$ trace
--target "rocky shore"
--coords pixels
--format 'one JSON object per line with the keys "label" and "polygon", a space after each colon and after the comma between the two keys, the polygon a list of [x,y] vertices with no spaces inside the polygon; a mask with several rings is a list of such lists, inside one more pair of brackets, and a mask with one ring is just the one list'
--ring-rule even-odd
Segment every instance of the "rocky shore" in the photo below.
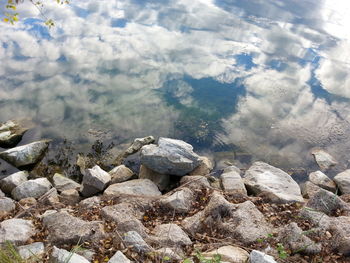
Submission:
{"label": "rocky shore", "polygon": [[[26,130],[13,120],[0,126],[0,146],[10,148],[0,153],[0,158],[17,167],[20,171],[9,175],[0,181],[0,262],[53,262],[62,263],[107,262],[111,263],[152,262],[264,263],[279,262],[350,262],[350,169],[338,174],[332,179],[327,176],[327,169],[336,163],[333,157],[320,149],[312,153],[321,170],[308,174],[308,181],[300,186],[287,172],[263,162],[255,162],[245,172],[232,165],[212,174],[214,165],[209,158],[197,155],[189,144],[184,141],[160,137],[156,143],[152,136],[137,139],[120,155],[116,157],[114,168],[106,172],[97,163],[87,167],[81,158],[77,162],[83,176],[81,182],[72,181],[69,176],[57,173],[38,178],[32,175],[31,169],[39,162],[50,144],[49,139],[15,147]],[[136,174],[124,164],[124,159],[133,154],[142,165]],[[14,261],[3,261],[6,255]],[[16,260],[14,256],[20,256],[22,261]],[[12,244],[17,252],[12,251]]]}

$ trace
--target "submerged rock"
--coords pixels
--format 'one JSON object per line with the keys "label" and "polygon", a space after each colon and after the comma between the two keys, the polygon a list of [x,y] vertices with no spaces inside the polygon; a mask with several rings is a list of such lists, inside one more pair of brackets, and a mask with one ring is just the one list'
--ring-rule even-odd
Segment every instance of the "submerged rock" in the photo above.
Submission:
{"label": "submerged rock", "polygon": [[325,151],[321,149],[315,149],[317,150],[313,150],[311,153],[314,157],[316,162],[321,169],[322,170],[326,170],[333,166],[334,166],[339,163],[334,159],[335,158]]}
{"label": "submerged rock", "polygon": [[244,181],[246,185],[248,190],[255,194],[260,194],[262,193],[269,199],[273,202],[285,203],[296,202],[304,202],[299,185],[294,181],[290,175],[283,171],[266,163],[262,162],[255,162],[246,172],[244,176]]}
{"label": "submerged rock", "polygon": [[344,194],[350,194],[350,169],[346,170],[345,171],[338,174],[334,177],[334,180],[339,188],[341,193]]}
{"label": "submerged rock", "polygon": [[149,196],[159,196],[162,194],[161,193],[158,189],[158,188],[151,180],[147,179],[136,179],[134,180],[133,180],[117,184],[110,185],[104,192],[104,195],[118,196],[121,195],[128,195]]}
{"label": "submerged rock", "polygon": [[5,243],[5,241],[8,241],[14,244],[21,244],[25,243],[36,233],[35,228],[33,224],[30,220],[16,219],[9,219],[0,223],[0,244]]}
{"label": "submerged rock", "polygon": [[141,152],[141,163],[145,165],[149,168],[161,174],[166,174],[183,176],[192,171],[199,166],[200,162],[200,157],[193,152],[193,147],[189,144],[184,141],[166,138],[160,137],[157,145],[147,145],[142,147]]}
{"label": "submerged rock", "polygon": [[0,187],[2,191],[3,191],[7,194],[11,194],[12,190],[16,187],[20,185],[21,183],[26,182],[29,175],[28,172],[24,171],[21,171],[10,175],[6,177],[0,181]]}
{"label": "submerged rock", "polygon": [[45,194],[48,190],[49,191],[52,186],[50,182],[49,182],[47,178],[39,178],[32,180],[26,181],[21,184],[12,190],[12,197],[16,200],[20,200],[25,198],[30,197],[38,198]]}
{"label": "submerged rock", "polygon": [[0,153],[0,158],[1,158],[8,162],[16,167],[19,167],[37,163],[40,159],[49,146],[50,140],[42,140],[40,141],[35,142],[21,146],[20,146],[4,151]]}
{"label": "submerged rock", "polygon": [[21,126],[18,122],[10,120],[0,125],[0,147],[7,148],[16,146],[20,141],[22,137],[24,134],[28,129]]}

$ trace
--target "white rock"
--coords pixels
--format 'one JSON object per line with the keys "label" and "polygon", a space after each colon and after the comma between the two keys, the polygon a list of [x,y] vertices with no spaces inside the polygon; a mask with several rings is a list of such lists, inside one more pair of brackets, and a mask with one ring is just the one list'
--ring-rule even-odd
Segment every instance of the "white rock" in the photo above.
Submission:
{"label": "white rock", "polygon": [[294,202],[304,202],[299,185],[292,179],[292,177],[282,170],[263,162],[255,162],[246,172],[244,176],[244,181],[247,189],[256,194],[264,193],[266,197],[270,199],[273,202],[283,203]]}
{"label": "white rock", "polygon": [[336,184],[339,188],[341,193],[344,194],[350,194],[350,169],[346,170],[345,171],[338,174],[334,177],[334,180]]}
{"label": "white rock", "polygon": [[209,259],[213,258],[214,255],[220,255],[221,257],[221,261],[223,261],[233,263],[245,263],[248,261],[249,257],[249,253],[243,249],[241,248],[228,245],[229,246],[224,246],[209,252],[203,253],[203,256]]}
{"label": "white rock", "polygon": [[25,198],[30,197],[38,198],[45,194],[48,190],[49,191],[52,186],[50,182],[49,182],[47,178],[37,178],[39,179],[29,180],[21,184],[15,188],[13,189],[11,194],[14,199],[16,200],[20,200]]}
{"label": "white rock", "polygon": [[54,246],[53,249],[49,262],[52,263],[90,263],[88,260],[81,256],[75,253],[62,249],[60,249]]}
{"label": "white rock", "polygon": [[104,192],[104,195],[123,195],[121,194],[128,195],[151,196],[159,196],[162,194],[161,193],[158,189],[158,188],[151,180],[147,179],[135,179],[137,180],[133,180],[117,184],[110,185]]}
{"label": "white rock", "polygon": [[111,180],[111,178],[110,174],[101,169],[97,164],[96,166],[95,166],[91,169],[87,169],[83,178],[81,192],[83,196],[88,197],[93,195],[104,190],[107,187]]}
{"label": "white rock", "polygon": [[272,256],[270,256],[262,252],[255,250],[253,250],[250,254],[250,263],[277,263]]}
{"label": "white rock", "polygon": [[330,179],[327,175],[320,171],[316,171],[309,174],[309,181],[322,188],[330,191],[335,192],[336,190],[336,185],[333,180]]}
{"label": "white rock", "polygon": [[44,243],[40,242],[36,242],[31,244],[17,247],[18,252],[20,256],[24,259],[28,259],[32,257],[37,258],[42,256],[45,252],[45,250]]}
{"label": "white rock", "polygon": [[28,177],[29,175],[27,171],[21,171],[10,175],[6,177],[0,181],[0,187],[3,192],[7,194],[11,194],[12,190],[19,185],[24,182],[28,180]]}
{"label": "white rock", "polygon": [[311,153],[314,157],[316,162],[321,169],[322,170],[326,170],[333,166],[335,166],[338,162],[334,159],[335,158],[325,151],[321,149],[315,149],[317,150],[313,150]]}
{"label": "white rock", "polygon": [[121,251],[117,251],[108,262],[109,263],[131,263],[131,262]]}
{"label": "white rock", "polygon": [[60,192],[67,190],[73,189],[77,190],[80,188],[80,184],[79,184],[71,179],[68,178],[58,173],[55,173],[52,179],[54,187]]}
{"label": "white rock", "polygon": [[0,244],[6,242],[4,241],[8,241],[14,244],[22,244],[26,242],[36,233],[35,228],[33,224],[30,220],[16,219],[9,219],[0,223]]}
{"label": "white rock", "polygon": [[236,170],[239,168],[230,166],[230,167],[225,168],[223,173],[222,173],[220,177],[223,189],[224,190],[228,192],[234,193],[247,195],[247,191],[244,184],[243,180],[240,175],[240,173]]}

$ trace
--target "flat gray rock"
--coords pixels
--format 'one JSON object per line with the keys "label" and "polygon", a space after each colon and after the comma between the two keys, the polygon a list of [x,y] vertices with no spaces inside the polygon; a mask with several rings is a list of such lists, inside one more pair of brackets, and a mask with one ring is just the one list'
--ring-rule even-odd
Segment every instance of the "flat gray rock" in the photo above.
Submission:
{"label": "flat gray rock", "polygon": [[320,187],[329,191],[335,192],[336,190],[336,185],[334,181],[327,176],[327,175],[320,171],[316,171],[309,174],[309,181]]}
{"label": "flat gray rock", "polygon": [[16,206],[15,201],[10,198],[4,197],[0,197],[0,216],[3,215],[5,215],[15,210]]}
{"label": "flat gray rock", "polygon": [[166,174],[183,176],[192,171],[199,166],[200,162],[200,157],[193,152],[193,147],[189,144],[184,141],[160,137],[157,145],[154,144],[143,146],[141,150],[141,163],[151,169],[161,174]]}
{"label": "flat gray rock", "polygon": [[1,158],[8,162],[16,167],[19,167],[37,163],[47,149],[49,145],[50,141],[48,140],[43,140],[35,142],[21,146],[20,146],[4,151],[0,153],[0,158]]}
{"label": "flat gray rock", "polygon": [[21,140],[23,135],[28,129],[23,127],[22,126],[21,124],[16,121],[14,121],[10,120],[0,125],[0,147],[7,148],[16,146],[20,141]]}
{"label": "flat gray rock", "polygon": [[270,256],[262,252],[255,250],[253,250],[250,254],[250,263],[277,263],[272,256]]}
{"label": "flat gray rock", "polygon": [[6,177],[0,181],[0,187],[3,192],[7,194],[11,194],[12,190],[16,187],[20,185],[22,183],[28,180],[28,177],[29,175],[27,171],[19,171],[21,172],[17,172]]}
{"label": "flat gray rock", "polygon": [[246,172],[244,176],[244,180],[247,190],[257,195],[263,193],[270,201],[280,203],[300,202],[304,202],[299,185],[292,179],[292,177],[282,170],[263,162],[255,162]]}
{"label": "flat gray rock", "polygon": [[70,189],[78,190],[81,186],[81,185],[71,179],[64,176],[58,173],[55,173],[52,179],[54,187],[60,192],[67,190],[72,190]]}
{"label": "flat gray rock", "polygon": [[111,170],[109,173],[111,176],[111,183],[109,184],[112,184],[124,182],[132,178],[134,174],[131,170],[124,165],[119,165]]}
{"label": "flat gray rock", "polygon": [[117,251],[110,259],[107,263],[131,263],[131,262],[121,251]]}
{"label": "flat gray rock", "polygon": [[82,256],[79,255],[63,249],[60,249],[54,246],[53,249],[53,250],[50,256],[50,263],[90,263],[89,261]]}
{"label": "flat gray rock", "polygon": [[238,167],[234,167],[230,166],[230,167],[225,168],[223,172],[220,177],[223,190],[232,193],[247,195],[247,191],[244,184],[243,180],[240,175]]}
{"label": "flat gray rock", "polygon": [[23,259],[37,258],[41,258],[41,257],[45,252],[45,248],[44,243],[40,242],[36,242],[31,244],[17,247],[17,250],[19,254],[22,258]]}
{"label": "flat gray rock", "polygon": [[344,194],[350,194],[350,169],[346,170],[345,171],[338,174],[334,177],[334,180],[336,184],[339,188],[341,193]]}
{"label": "flat gray rock", "polygon": [[97,165],[96,164],[93,168],[89,169],[86,170],[83,178],[82,185],[81,194],[86,197],[92,196],[93,195],[99,192],[101,192],[107,187],[111,180],[111,175],[102,169]]}
{"label": "flat gray rock", "polygon": [[15,200],[19,200],[30,197],[37,198],[41,197],[43,195],[48,191],[49,191],[52,186],[50,182],[49,182],[47,178],[37,178],[39,179],[29,180],[24,182],[15,188],[13,189],[11,194],[12,196]]}
{"label": "flat gray rock", "polygon": [[0,223],[0,244],[5,243],[3,242],[8,241],[16,245],[19,245],[27,242],[36,232],[35,228],[33,224],[30,220],[16,219],[9,219]]}
{"label": "flat gray rock", "polygon": [[311,152],[312,156],[313,155],[316,162],[321,169],[322,170],[326,170],[333,166],[335,166],[338,162],[334,159],[335,158],[325,151],[321,149],[316,149]]}
{"label": "flat gray rock", "polygon": [[135,179],[137,180],[133,180],[121,183],[111,185],[104,191],[104,195],[118,196],[119,195],[128,195],[149,196],[159,196],[162,194],[161,193],[158,189],[158,188],[151,180],[147,179]]}

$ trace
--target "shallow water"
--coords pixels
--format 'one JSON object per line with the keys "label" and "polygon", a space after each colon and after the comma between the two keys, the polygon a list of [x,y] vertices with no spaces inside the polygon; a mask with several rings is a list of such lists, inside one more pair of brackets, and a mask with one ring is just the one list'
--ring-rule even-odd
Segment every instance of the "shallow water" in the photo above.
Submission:
{"label": "shallow water", "polygon": [[46,137],[61,141],[65,138],[85,150],[97,139],[118,144],[130,142],[134,137],[151,135],[166,136],[183,139],[194,145],[196,150],[213,154],[219,160],[241,164],[260,159],[282,167],[307,167],[314,164],[309,150],[315,147],[324,148],[335,156],[343,167],[347,167],[350,144],[350,104],[350,33],[349,2],[345,0],[252,0],[248,1],[222,0],[173,1],[169,0],[129,0],[107,1],[77,0],[66,6],[47,4],[43,13],[55,20],[56,26],[49,30],[43,24],[34,7],[24,4],[19,7],[21,21],[14,26],[0,24],[0,106],[0,121],[13,118],[30,120],[35,127],[26,137],[24,142]]}

